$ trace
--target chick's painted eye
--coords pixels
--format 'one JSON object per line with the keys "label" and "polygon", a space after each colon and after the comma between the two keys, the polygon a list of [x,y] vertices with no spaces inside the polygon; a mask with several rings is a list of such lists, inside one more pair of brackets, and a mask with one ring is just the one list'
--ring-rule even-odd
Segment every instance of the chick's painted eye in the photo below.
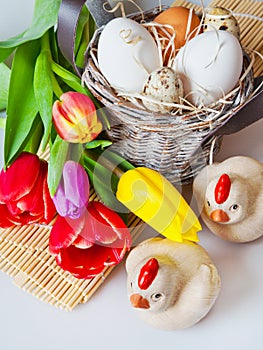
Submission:
{"label": "chick's painted eye", "polygon": [[232,212],[236,212],[239,208],[239,205],[238,204],[234,204],[230,207],[230,211]]}
{"label": "chick's painted eye", "polygon": [[208,199],[207,201],[207,206],[210,207],[211,205]]}
{"label": "chick's painted eye", "polygon": [[163,296],[163,294],[161,293],[155,293],[151,295],[151,297],[152,301],[156,302],[160,300]]}

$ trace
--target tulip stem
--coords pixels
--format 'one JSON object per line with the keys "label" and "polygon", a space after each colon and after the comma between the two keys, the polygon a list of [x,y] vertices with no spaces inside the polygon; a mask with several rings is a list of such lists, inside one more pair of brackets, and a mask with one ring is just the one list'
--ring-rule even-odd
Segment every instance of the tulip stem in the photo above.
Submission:
{"label": "tulip stem", "polygon": [[113,170],[111,165],[110,170],[100,163],[101,159],[98,162],[98,156],[93,152],[84,152],[83,156],[82,163],[89,176],[91,182],[98,196],[103,203],[112,209],[120,215],[126,223],[127,217],[127,210],[116,198],[116,193],[118,185],[119,178]]}
{"label": "tulip stem", "polygon": [[134,169],[134,166],[126,160],[117,154],[108,150],[108,149],[104,150],[92,149],[86,149],[84,152],[84,157],[89,158],[103,166],[107,169],[109,170],[119,178],[124,174],[127,170]]}
{"label": "tulip stem", "polygon": [[93,101],[95,106],[97,110],[97,112],[100,118],[104,120],[103,121],[107,129],[110,130],[111,128],[110,122],[109,121],[104,110],[105,107],[101,107],[101,105],[99,101],[94,98],[93,97]]}
{"label": "tulip stem", "polygon": [[89,158],[102,166],[113,173],[114,174],[119,178],[123,175],[124,171],[122,170],[104,156],[93,150],[85,150],[84,152],[84,156],[86,159]]}

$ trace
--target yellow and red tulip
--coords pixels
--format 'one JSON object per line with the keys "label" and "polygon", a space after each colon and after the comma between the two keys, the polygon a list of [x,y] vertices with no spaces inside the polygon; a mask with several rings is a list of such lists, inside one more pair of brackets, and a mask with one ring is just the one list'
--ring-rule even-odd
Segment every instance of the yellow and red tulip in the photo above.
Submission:
{"label": "yellow and red tulip", "polygon": [[2,170],[0,173],[0,227],[5,228],[11,227],[15,225],[24,225],[38,222],[42,224],[46,224],[49,223],[56,213],[55,207],[49,193],[47,183],[47,171],[48,169],[47,162],[41,159],[36,155],[26,152],[22,152],[19,156],[6,171]]}
{"label": "yellow and red tulip", "polygon": [[95,107],[91,99],[87,95],[77,92],[67,92],[61,95],[60,100],[55,101],[53,105],[52,112],[53,122],[58,135],[65,140],[72,143],[86,143],[91,141],[97,137],[102,130],[102,123],[98,120]]}
{"label": "yellow and red tulip", "polygon": [[131,245],[131,238],[129,230],[118,214],[113,211],[102,203],[93,201],[88,204],[87,209],[82,216],[74,220],[66,217],[58,216],[50,234],[49,247],[51,254],[55,255],[57,264],[64,270],[68,271],[77,278],[84,279],[89,279],[103,272],[106,266],[112,266],[117,264],[121,261]]}

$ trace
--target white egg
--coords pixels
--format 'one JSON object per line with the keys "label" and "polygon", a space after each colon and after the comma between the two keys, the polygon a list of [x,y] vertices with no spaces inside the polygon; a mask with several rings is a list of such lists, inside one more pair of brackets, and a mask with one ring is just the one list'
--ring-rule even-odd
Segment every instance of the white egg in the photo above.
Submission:
{"label": "white egg", "polygon": [[[176,72],[172,69],[168,67],[163,67],[152,72],[149,76],[144,88],[143,94],[152,100],[142,100],[145,107],[152,111],[156,112],[167,113],[171,111],[174,107],[168,104],[180,103],[180,97],[183,97],[183,85],[181,80]],[[164,102],[168,103],[167,106]]]}
{"label": "white egg", "polygon": [[211,104],[223,97],[234,88],[238,81],[242,70],[243,60],[243,56],[242,49],[238,40],[235,36],[227,32],[214,30],[203,33],[193,38],[183,47],[179,51],[174,63],[173,68],[179,73],[184,85],[185,98],[195,105],[198,106]]}
{"label": "white egg", "polygon": [[98,62],[101,72],[112,87],[123,92],[135,93],[142,91],[149,74],[160,66],[159,54],[157,46],[154,40],[148,31],[140,24],[130,19],[121,17],[111,20],[104,28],[100,36],[98,44]]}

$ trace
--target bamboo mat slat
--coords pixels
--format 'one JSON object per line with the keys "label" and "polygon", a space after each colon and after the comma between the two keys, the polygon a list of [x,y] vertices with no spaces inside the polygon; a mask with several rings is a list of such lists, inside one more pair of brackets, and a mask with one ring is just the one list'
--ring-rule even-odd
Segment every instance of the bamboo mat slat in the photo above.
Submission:
{"label": "bamboo mat slat", "polygon": [[[263,24],[262,20],[257,19],[256,17],[263,19],[263,2],[256,1],[252,0],[215,0],[210,2],[208,6],[221,6],[230,9],[234,14],[239,23],[241,35],[240,40],[243,48],[248,51],[254,51],[259,53],[263,56]],[[259,76],[263,74],[263,68],[262,59],[256,53],[255,58],[255,62],[253,66],[254,74],[255,77]],[[176,0],[172,6],[182,6],[194,8],[197,12],[201,12],[201,7],[184,0]]]}
{"label": "bamboo mat slat", "polygon": [[[0,269],[11,276],[15,285],[31,294],[42,301],[59,308],[69,311],[73,310],[78,304],[87,302],[110,274],[114,267],[107,267],[101,275],[89,280],[83,280],[77,279],[57,266],[54,257],[49,254],[48,247],[48,243],[49,235],[53,222],[48,226],[39,225],[19,226],[6,230],[0,229]],[[241,31],[241,42],[243,47],[249,50],[253,50],[263,54],[263,46],[262,42],[263,26],[262,22],[254,18],[244,17],[237,15]],[[263,3],[250,0],[213,0],[210,5],[218,5],[231,9],[234,13],[249,14],[254,16],[263,17]],[[128,224],[134,243],[139,238],[146,226],[142,221],[133,215],[130,215]],[[254,75],[258,76],[263,74],[262,60],[256,56],[254,67]],[[200,11],[200,7],[183,0],[177,0],[173,5],[180,6],[193,7],[195,10]],[[93,189],[90,194],[90,200],[97,200],[96,194]],[[48,160],[49,152],[47,151],[40,156]]]}

